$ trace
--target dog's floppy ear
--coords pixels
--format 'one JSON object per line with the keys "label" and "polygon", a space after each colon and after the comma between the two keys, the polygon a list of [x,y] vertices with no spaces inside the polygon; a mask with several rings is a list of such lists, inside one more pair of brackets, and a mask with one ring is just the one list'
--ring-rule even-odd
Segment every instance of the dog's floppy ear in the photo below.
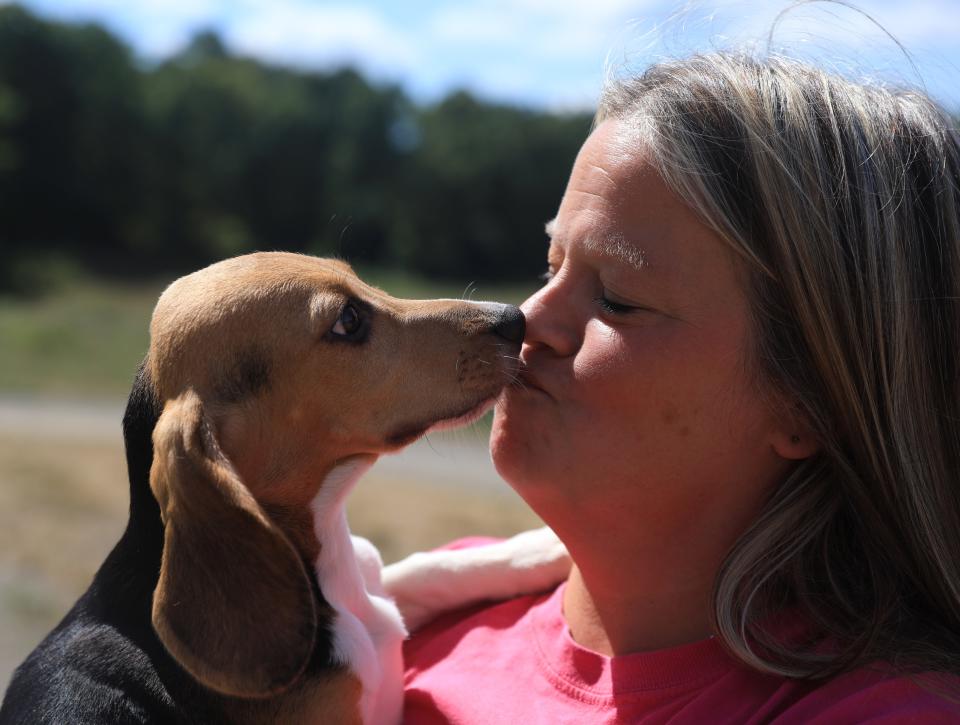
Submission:
{"label": "dog's floppy ear", "polygon": [[317,629],[316,603],[306,568],[289,540],[267,517],[221,451],[198,396],[191,390],[167,402],[154,431],[154,457],[149,482],[160,506],[165,526],[161,571],[153,600],[152,625],[170,654],[200,683],[224,694],[245,697],[264,697],[281,692],[300,676],[311,657]]}

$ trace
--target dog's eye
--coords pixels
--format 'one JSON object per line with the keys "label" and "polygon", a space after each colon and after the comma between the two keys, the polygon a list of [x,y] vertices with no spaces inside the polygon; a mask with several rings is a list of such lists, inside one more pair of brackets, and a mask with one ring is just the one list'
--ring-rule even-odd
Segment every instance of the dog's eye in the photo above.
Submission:
{"label": "dog's eye", "polygon": [[347,304],[341,312],[340,316],[334,325],[331,331],[333,334],[341,336],[349,336],[355,334],[360,328],[362,320],[358,311],[352,304]]}

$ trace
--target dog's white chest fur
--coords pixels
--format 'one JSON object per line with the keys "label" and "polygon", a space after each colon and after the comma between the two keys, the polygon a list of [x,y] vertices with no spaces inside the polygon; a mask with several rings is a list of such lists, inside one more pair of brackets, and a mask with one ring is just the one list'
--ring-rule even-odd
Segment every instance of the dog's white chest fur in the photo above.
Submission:
{"label": "dog's white chest fur", "polygon": [[394,602],[385,595],[381,582],[382,561],[376,548],[365,539],[351,536],[344,509],[346,497],[357,480],[377,459],[373,455],[354,458],[330,472],[311,506],[314,517],[314,527],[321,549],[315,565],[318,583],[324,597],[337,613],[334,624],[333,643],[335,656],[357,676],[363,688],[361,703],[363,722],[388,725],[400,722],[402,707],[402,642],[406,635],[402,618]]}
{"label": "dog's white chest fur", "polygon": [[567,576],[571,562],[564,546],[549,528],[524,532],[506,540],[473,549],[417,553],[384,569],[379,553],[369,541],[350,535],[344,511],[345,498],[359,477],[376,461],[376,455],[358,456],[331,470],[311,505],[320,551],[316,564],[317,579],[324,597],[337,613],[334,625],[333,646],[335,656],[356,675],[362,684],[361,713],[365,725],[391,725],[401,722],[403,689],[402,643],[407,633],[400,610],[413,630],[443,612],[487,600],[497,600],[548,589]]}

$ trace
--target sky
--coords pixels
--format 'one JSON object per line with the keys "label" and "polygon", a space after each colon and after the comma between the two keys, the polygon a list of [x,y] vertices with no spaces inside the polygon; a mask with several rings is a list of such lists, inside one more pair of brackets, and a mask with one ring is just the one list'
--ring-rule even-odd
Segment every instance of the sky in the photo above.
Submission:
{"label": "sky", "polygon": [[557,111],[593,109],[606,71],[640,68],[659,58],[743,44],[765,45],[772,30],[773,47],[851,74],[921,87],[952,110],[960,108],[960,0],[861,0],[854,4],[864,15],[839,2],[803,2],[790,9],[778,24],[773,23],[779,12],[795,4],[785,0],[700,0],[689,2],[655,0],[126,0],[26,0],[22,3],[39,15],[62,20],[100,22],[127,41],[144,61],[156,61],[177,51],[199,30],[214,29],[232,51],[286,65],[322,70],[352,64],[374,81],[400,84],[415,99],[429,104],[455,89],[467,89],[486,99]]}

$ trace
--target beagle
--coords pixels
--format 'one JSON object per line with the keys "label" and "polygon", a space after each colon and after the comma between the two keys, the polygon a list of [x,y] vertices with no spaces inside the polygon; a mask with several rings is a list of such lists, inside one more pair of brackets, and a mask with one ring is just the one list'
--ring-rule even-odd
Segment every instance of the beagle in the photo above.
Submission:
{"label": "beagle", "polygon": [[343,503],[354,483],[380,454],[397,450],[432,429],[471,421],[489,407],[514,373],[524,332],[523,314],[513,306],[452,300],[414,301],[396,299],[360,281],[346,263],[286,253],[258,253],[221,262],[173,282],[161,296],[152,317],[150,350],[137,375],[123,419],[131,498],[129,525],[80,600],[15,673],[0,711],[0,723],[398,723],[402,701],[401,641],[407,633],[399,610],[406,609],[414,626],[444,609],[547,587],[567,574],[566,554],[549,531],[529,533],[485,550],[418,555],[390,568],[382,581],[380,556],[370,543],[350,536]]}

